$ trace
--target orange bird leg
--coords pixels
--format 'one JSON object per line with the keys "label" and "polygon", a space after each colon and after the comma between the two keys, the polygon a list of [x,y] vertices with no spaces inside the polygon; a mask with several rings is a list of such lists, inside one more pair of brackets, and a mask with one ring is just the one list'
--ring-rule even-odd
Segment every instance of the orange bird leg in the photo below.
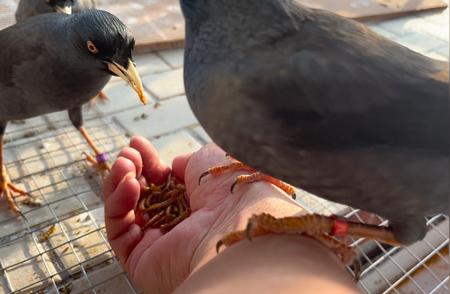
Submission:
{"label": "orange bird leg", "polygon": [[95,154],[95,160],[94,157],[85,153],[86,157],[87,160],[104,176],[106,172],[110,172],[111,168],[108,163],[108,158],[106,153],[101,153],[97,147],[84,127],[80,127],[79,130],[81,134]]}
{"label": "orange bird leg", "polygon": [[200,176],[198,182],[200,186],[200,184],[202,179],[208,175],[217,176],[236,171],[245,171],[251,173],[250,175],[242,175],[238,177],[231,187],[232,194],[237,184],[247,183],[251,183],[259,181],[265,181],[270,183],[274,185],[282,190],[289,195],[295,200],[296,196],[294,188],[288,184],[280,180],[276,179],[272,177],[256,171],[255,169],[248,166],[241,162],[234,159],[229,155],[225,155],[233,161],[229,164],[223,165],[210,168]]}
{"label": "orange bird leg", "polygon": [[279,188],[294,199],[296,199],[296,196],[294,188],[290,185],[282,181],[262,173],[258,172],[257,172],[250,175],[244,175],[238,176],[236,180],[231,187],[231,190],[232,194],[234,190],[236,186],[236,185],[240,184],[257,182],[258,181],[264,181],[274,185],[275,186]]}
{"label": "orange bird leg", "polygon": [[[333,244],[333,248],[341,250],[340,243],[330,243],[328,236],[344,237],[349,235],[356,237],[362,237],[372,239],[395,246],[399,245],[394,236],[390,228],[382,227],[351,222],[340,220],[335,217],[331,217],[315,214],[311,214],[295,217],[276,218],[268,214],[253,215],[249,220],[246,230],[242,231],[233,232],[225,236],[218,242],[217,246],[229,246],[244,239],[246,237],[251,240],[255,237],[268,234],[303,234],[317,239],[329,248]],[[349,262],[350,258],[345,257],[343,260]]]}
{"label": "orange bird leg", "polygon": [[208,175],[217,176],[236,171],[242,171],[255,172],[255,170],[254,169],[247,166],[241,162],[236,161],[229,164],[213,167],[210,168],[199,177],[198,183],[200,184],[202,179]]}

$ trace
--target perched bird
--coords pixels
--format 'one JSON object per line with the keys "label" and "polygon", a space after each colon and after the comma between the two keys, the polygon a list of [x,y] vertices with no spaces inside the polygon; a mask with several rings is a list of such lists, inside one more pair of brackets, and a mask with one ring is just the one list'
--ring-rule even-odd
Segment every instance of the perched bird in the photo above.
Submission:
{"label": "perched bird", "polygon": [[[97,157],[98,167],[104,170],[109,168],[105,159],[106,155],[101,153],[89,136],[83,125],[81,106],[92,98],[109,80],[112,75],[119,76],[129,83],[139,96],[142,102],[147,103],[141,81],[132,59],[132,53],[135,41],[128,29],[118,18],[107,12],[98,10],[89,10],[81,13],[70,15],[55,13],[39,15],[0,31],[0,43],[2,47],[0,57],[0,152],[3,148],[3,137],[8,121],[23,119],[58,111],[67,110],[71,121],[87,141]],[[4,164],[2,151],[0,153],[0,166],[2,170],[0,177],[0,189],[13,212],[20,212],[13,201],[11,191],[26,194],[9,182]]]}
{"label": "perched bird", "polygon": [[[96,0],[20,0],[18,6],[16,13],[16,21],[20,22],[25,20],[36,15],[55,12],[69,14],[74,13],[78,13],[85,10],[90,9],[94,9],[96,5]],[[101,90],[96,97],[91,100],[91,105],[95,105],[96,98],[98,98],[102,101],[107,101],[108,99],[106,95]]]}
{"label": "perched bird", "polygon": [[15,15],[17,23],[23,21],[30,17],[41,14],[56,12],[71,14],[74,3],[74,0],[20,0]]}
{"label": "perched bird", "polygon": [[[213,140],[235,158],[263,173],[287,182],[326,199],[378,214],[390,220],[389,228],[359,232],[360,236],[379,238],[394,244],[409,244],[423,238],[426,231],[425,216],[449,212],[449,136],[450,132],[448,63],[434,60],[412,51],[375,33],[364,25],[329,12],[305,7],[292,0],[232,0],[224,1],[202,0],[180,0],[186,22],[186,34],[184,78],[188,99],[194,113]],[[251,224],[269,231],[276,227],[275,223],[283,224],[285,232],[300,232],[301,221],[292,227],[288,221],[256,217]],[[378,231],[382,236],[373,236]]]}
{"label": "perched bird", "polygon": [[56,12],[69,14],[74,13],[78,13],[85,10],[90,9],[94,9],[96,6],[96,0],[20,0],[16,12],[16,21],[19,22],[23,21],[33,16],[46,13]]}

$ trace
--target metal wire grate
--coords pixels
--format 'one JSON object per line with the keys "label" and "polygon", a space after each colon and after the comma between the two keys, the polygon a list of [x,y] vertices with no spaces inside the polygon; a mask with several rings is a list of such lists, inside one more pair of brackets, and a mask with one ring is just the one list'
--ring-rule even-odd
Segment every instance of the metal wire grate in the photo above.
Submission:
{"label": "metal wire grate", "polygon": [[[361,263],[363,267],[359,284],[360,288],[367,293],[449,293],[449,255],[448,251],[449,239],[449,216],[439,215],[428,220],[429,231],[425,239],[408,247],[402,248],[393,247],[374,241],[359,239],[350,241],[357,251]],[[299,190],[299,204],[309,212],[315,212],[323,214],[335,214],[364,223],[384,225],[388,222],[377,216],[326,201]],[[353,273],[352,269],[348,269]]]}
{"label": "metal wire grate", "polygon": [[[51,116],[46,116],[40,124],[41,118],[32,121],[33,127],[16,125],[12,127],[13,131],[8,133],[6,141],[10,141],[5,148],[7,170],[14,182],[20,184],[40,202],[40,206],[30,207],[23,204],[20,196],[16,199],[25,217],[20,219],[12,216],[3,204],[0,214],[0,293],[44,292],[57,293],[97,293],[105,283],[114,283],[118,286],[117,290],[124,293],[136,293],[126,277],[107,243],[104,228],[102,203],[100,197],[100,181],[92,170],[88,168],[81,156],[83,151],[90,152],[78,132],[69,124],[67,119],[52,121]],[[87,123],[88,130],[100,148],[113,154],[127,144],[127,138],[111,127],[111,122],[98,119]],[[47,238],[43,238],[51,227],[55,231]]]}
{"label": "metal wire grate", "polygon": [[[21,185],[40,202],[40,206],[29,207],[20,202],[25,199],[18,197],[16,201],[25,215],[25,219],[14,218],[3,203],[0,208],[0,293],[48,292],[53,293],[100,293],[113,289],[118,293],[136,293],[137,291],[129,281],[115,258],[107,241],[103,220],[103,209],[100,194],[100,180],[84,161],[81,154],[89,151],[88,147],[75,129],[70,125],[64,113],[32,119],[25,124],[13,124],[8,129],[5,151],[7,169],[14,183]],[[430,219],[428,223],[430,230],[425,240],[407,248],[400,249],[365,240],[351,240],[359,254],[363,269],[359,286],[365,293],[447,293],[449,286],[448,232],[449,228],[448,217],[440,215]],[[97,113],[88,113],[86,126],[98,146],[113,155],[129,142],[125,132],[107,118],[98,119]],[[381,218],[337,204],[328,202],[298,190],[298,201],[307,211],[325,214],[338,214],[367,223],[385,224]],[[52,228],[55,232],[46,239],[42,236]]]}

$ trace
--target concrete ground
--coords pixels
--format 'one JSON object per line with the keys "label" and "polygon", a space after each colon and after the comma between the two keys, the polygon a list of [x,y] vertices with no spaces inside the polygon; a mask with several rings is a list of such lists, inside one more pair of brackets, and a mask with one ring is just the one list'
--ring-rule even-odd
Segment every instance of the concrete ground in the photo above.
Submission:
{"label": "concrete ground", "polygon": [[[67,284],[73,293],[88,289],[101,293],[131,293],[135,291],[115,261],[109,247],[106,243],[103,227],[102,210],[98,181],[84,162],[81,153],[88,150],[78,133],[72,128],[65,113],[56,113],[9,125],[7,130],[6,159],[9,174],[14,181],[30,191],[43,204],[36,208],[20,205],[28,221],[13,219],[2,202],[0,206],[0,294],[21,290],[34,290],[47,286],[55,292],[55,287],[61,289],[70,275],[79,278]],[[135,56],[135,60],[151,103],[145,107],[141,105],[134,92],[119,79],[113,79],[104,90],[110,101],[85,111],[87,127],[101,147],[113,155],[124,146],[132,135],[138,134],[149,138],[161,153],[164,160],[168,163],[177,155],[196,150],[211,140],[198,123],[190,109],[185,96],[183,82],[183,49],[174,49]],[[388,21],[367,23],[373,30],[416,51],[437,59],[449,60],[449,9],[442,12],[425,13]],[[335,213],[341,210],[342,206],[327,202],[302,192],[298,201],[306,210],[325,213]],[[40,232],[45,232],[55,223],[57,229],[48,241],[39,242]],[[437,290],[445,290],[445,281]],[[448,243],[448,228],[446,238]]]}

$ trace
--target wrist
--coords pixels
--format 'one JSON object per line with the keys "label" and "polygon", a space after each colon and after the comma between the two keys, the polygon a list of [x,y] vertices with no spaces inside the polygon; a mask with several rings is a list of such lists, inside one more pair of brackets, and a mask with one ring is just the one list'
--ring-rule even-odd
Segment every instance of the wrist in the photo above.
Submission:
{"label": "wrist", "polygon": [[[248,220],[253,214],[269,213],[276,217],[282,217],[300,214],[304,211],[298,204],[283,192],[271,185],[265,182],[258,182],[250,185],[242,186],[233,193],[228,195],[220,206],[213,212],[217,215],[214,216],[215,221],[208,232],[204,236],[193,256],[191,263],[191,274],[217,256],[216,247],[217,242],[224,236],[232,232],[246,229]],[[221,251],[226,250],[226,248],[222,248]]]}

